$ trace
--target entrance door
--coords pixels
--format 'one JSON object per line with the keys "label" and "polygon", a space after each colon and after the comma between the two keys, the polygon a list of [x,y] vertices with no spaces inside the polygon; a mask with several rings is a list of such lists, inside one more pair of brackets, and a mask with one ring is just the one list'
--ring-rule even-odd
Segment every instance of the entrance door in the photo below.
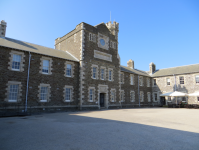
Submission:
{"label": "entrance door", "polygon": [[104,93],[100,93],[100,107],[104,107],[104,102],[105,94]]}
{"label": "entrance door", "polygon": [[161,105],[165,105],[165,97],[161,97]]}

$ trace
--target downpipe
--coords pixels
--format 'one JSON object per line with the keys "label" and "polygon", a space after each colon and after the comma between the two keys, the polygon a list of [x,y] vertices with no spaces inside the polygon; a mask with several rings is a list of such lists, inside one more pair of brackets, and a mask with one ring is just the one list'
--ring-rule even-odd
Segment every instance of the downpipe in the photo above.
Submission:
{"label": "downpipe", "polygon": [[29,51],[29,61],[28,70],[27,83],[26,95],[25,108],[25,112],[27,112],[27,105],[28,95],[29,81],[29,77],[30,67],[31,53]]}
{"label": "downpipe", "polygon": [[138,77],[138,94],[139,106],[140,108],[140,97],[139,84],[139,74]]}

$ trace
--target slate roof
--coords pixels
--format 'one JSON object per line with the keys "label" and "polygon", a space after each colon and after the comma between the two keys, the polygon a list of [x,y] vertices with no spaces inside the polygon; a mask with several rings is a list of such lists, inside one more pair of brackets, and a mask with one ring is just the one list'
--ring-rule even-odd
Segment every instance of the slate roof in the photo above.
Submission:
{"label": "slate roof", "polygon": [[195,73],[199,72],[199,64],[194,64],[192,65],[182,66],[170,68],[163,69],[157,70],[156,69],[155,73],[152,74],[152,77],[166,76],[176,74],[174,75],[182,74]]}
{"label": "slate roof", "polygon": [[140,70],[136,69],[132,69],[128,67],[124,66],[119,67],[121,68],[121,71],[126,72],[127,72],[140,75],[145,76],[149,76],[150,78],[150,76],[147,72]]}
{"label": "slate roof", "polygon": [[0,39],[0,46],[16,49],[25,51],[29,51],[34,53],[43,54],[41,55],[51,56],[64,59],[75,61],[79,61],[78,59],[73,56],[69,53],[64,51],[54,49],[42,46],[30,43],[17,40],[5,37],[1,38]]}

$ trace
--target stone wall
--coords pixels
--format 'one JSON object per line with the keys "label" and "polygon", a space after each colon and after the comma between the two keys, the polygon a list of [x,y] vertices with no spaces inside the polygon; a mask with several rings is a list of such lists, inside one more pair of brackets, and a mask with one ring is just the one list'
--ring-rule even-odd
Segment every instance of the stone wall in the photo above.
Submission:
{"label": "stone wall", "polygon": [[[48,75],[40,73],[41,66],[41,59],[44,55],[37,54],[35,53],[31,53],[32,56],[31,59],[30,67],[29,84],[28,105],[32,105],[36,108],[45,107],[47,106],[54,107],[60,106],[58,107],[77,107],[78,103],[79,85],[79,63],[53,57],[45,56],[52,60],[51,73],[53,73]],[[0,55],[1,59],[0,64],[0,77],[1,75],[0,82],[0,101],[1,103],[5,102],[7,90],[7,85],[9,81],[12,81],[21,82],[21,93],[22,91],[21,97],[21,101],[16,103],[24,105],[25,104],[26,94],[27,77],[29,57],[29,53],[25,51],[20,51],[18,52],[23,52],[25,56],[24,59],[25,61],[23,62],[24,66],[23,65],[24,69],[21,73],[21,71],[15,71],[8,69],[10,60],[9,58],[10,56],[11,58],[10,53],[13,49],[6,48],[4,47],[0,47]],[[50,101],[48,102],[40,102],[38,97],[39,91],[39,87],[42,83],[50,86]],[[73,88],[73,101],[71,102],[64,102],[64,88],[66,85],[74,87]],[[71,62],[74,64],[74,70],[73,77],[66,77],[64,73],[65,73],[65,63],[66,61]],[[15,50],[13,51],[17,51],[19,50]]]}
{"label": "stone wall", "polygon": [[[176,79],[176,91],[187,93],[191,93],[198,92],[199,90],[199,84],[196,84],[195,77],[197,75],[199,75],[199,74],[194,73],[192,74],[187,74],[171,76],[157,77],[152,79],[156,79],[156,81],[157,85],[155,87],[153,84],[153,92],[158,92],[159,96],[161,94],[175,91],[175,77]],[[186,97],[187,102],[190,104],[199,104],[198,100],[197,102],[197,97]],[[184,77],[184,84],[180,84],[180,81],[179,77],[182,76]],[[167,85],[167,78],[171,79],[170,80],[170,85]],[[172,96],[171,99],[174,103],[175,101],[175,100]],[[160,97],[158,97],[158,101],[160,101]],[[168,97],[166,97],[166,100],[168,100]],[[177,99],[180,101],[181,99],[182,98]]]}
{"label": "stone wall", "polygon": [[[152,101],[148,102],[147,92],[150,92],[152,96],[152,92],[151,83],[150,81],[150,85],[148,88],[147,84],[147,80],[148,78],[151,82],[151,78],[149,77],[141,76],[143,80],[143,84],[141,87],[140,85],[138,90],[138,76],[137,74],[131,74],[127,72],[123,72],[124,74],[124,83],[121,84],[121,90],[124,90],[125,94],[125,100],[126,101],[122,102],[123,106],[130,106],[128,107],[134,106],[138,106],[139,104],[139,95],[141,91],[144,93],[144,101],[142,102],[140,97],[140,105],[143,106],[141,105],[145,106],[153,104],[152,97],[151,95],[151,100]],[[135,101],[133,102],[131,102],[131,99],[130,92],[133,91],[135,92]],[[133,77],[133,85],[131,85],[130,76],[131,75],[133,75],[134,79]],[[140,75],[139,76],[140,78]]]}
{"label": "stone wall", "polygon": [[[119,75],[118,71],[120,70],[120,61],[118,57],[118,51],[117,47],[112,49],[109,45],[111,40],[112,41],[116,43],[117,43],[116,39],[115,38],[110,32],[104,24],[94,27],[90,25],[86,24],[84,24],[84,61],[83,59],[84,66],[84,77],[83,90],[84,96],[82,99],[82,107],[94,107],[99,108],[99,94],[101,93],[105,93],[106,101],[105,107],[107,108],[113,106],[120,106],[120,92],[119,79]],[[95,89],[95,100],[92,102],[89,101],[88,93],[91,86]],[[108,44],[105,48],[99,46],[99,35],[104,37],[104,39],[106,39],[105,43]],[[115,89],[116,93],[116,99],[114,102],[110,101],[110,91],[111,89]],[[95,66],[98,68],[97,71],[98,75],[97,79],[93,79],[92,76],[92,67]],[[101,80],[100,75],[100,71],[101,67],[105,69],[106,76],[104,80]],[[103,56],[97,57],[94,56],[96,51],[100,52],[99,55],[102,54],[107,54],[109,57],[111,54],[111,62],[109,58],[106,60],[107,57]],[[108,80],[108,72],[109,68],[113,70],[113,80],[111,81]],[[93,39],[90,39],[89,35],[93,35]],[[108,50],[107,48],[108,45]]]}

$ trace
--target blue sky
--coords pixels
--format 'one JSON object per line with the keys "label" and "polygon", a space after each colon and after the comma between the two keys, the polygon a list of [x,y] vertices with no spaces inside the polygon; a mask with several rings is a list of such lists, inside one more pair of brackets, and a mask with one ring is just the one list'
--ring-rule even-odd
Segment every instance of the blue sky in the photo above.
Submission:
{"label": "blue sky", "polygon": [[133,0],[113,1],[103,0],[99,1],[93,0],[58,0],[54,1],[50,0],[0,0],[0,20],[5,20],[7,23],[7,31],[6,36],[12,38],[40,45],[53,48],[55,39],[64,35],[74,29],[76,25],[82,22],[85,22],[91,25],[95,25],[101,23],[110,21],[110,10],[111,12],[111,20],[119,22],[119,52],[121,59],[121,65],[126,66],[127,61],[131,59],[135,61],[135,68],[147,71],[149,70],[149,63],[154,61],[157,69],[160,69],[172,67],[199,63],[199,0]]}

